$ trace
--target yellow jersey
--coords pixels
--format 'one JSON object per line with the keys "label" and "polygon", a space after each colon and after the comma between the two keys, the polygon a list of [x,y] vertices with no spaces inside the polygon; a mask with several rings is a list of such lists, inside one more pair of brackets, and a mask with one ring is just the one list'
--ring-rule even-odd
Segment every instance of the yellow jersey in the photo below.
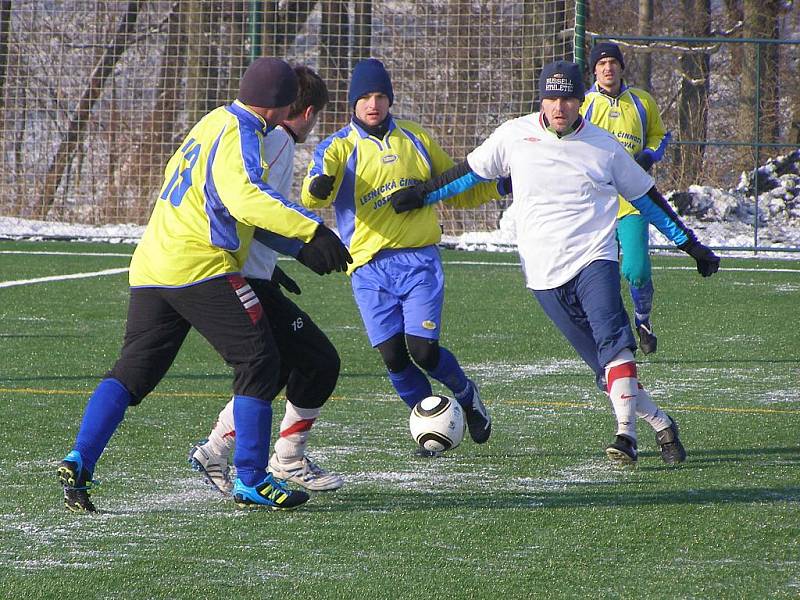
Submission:
{"label": "yellow jersey", "polygon": [[263,139],[270,129],[263,118],[238,101],[210,112],[193,127],[165,167],[165,179],[144,234],[132,257],[129,278],[131,287],[178,287],[241,271],[256,227],[305,242],[312,238],[321,219],[312,212],[289,201],[267,184],[269,168],[263,153]]}
{"label": "yellow jersey", "polygon": [[[602,92],[596,83],[587,92],[580,111],[586,120],[612,133],[632,156],[646,149],[650,149],[655,163],[662,159],[668,139],[656,102],[650,94],[641,89],[627,86],[623,82],[619,93],[615,98]],[[618,218],[631,214],[640,213],[628,201],[621,197]]]}
{"label": "yellow jersey", "polygon": [[[333,205],[339,234],[354,259],[348,273],[369,262],[380,250],[424,247],[440,242],[441,228],[435,206],[431,205],[397,215],[389,201],[389,196],[396,191],[428,180],[452,167],[455,163],[423,127],[411,121],[395,119],[390,115],[387,132],[382,139],[372,136],[354,121],[318,144],[302,187],[301,201],[305,207],[318,208]],[[499,197],[496,182],[490,181],[479,185],[450,199],[447,203],[459,207],[473,207]],[[314,197],[309,190],[310,181],[322,174],[333,176],[335,180],[330,196],[325,200]]]}

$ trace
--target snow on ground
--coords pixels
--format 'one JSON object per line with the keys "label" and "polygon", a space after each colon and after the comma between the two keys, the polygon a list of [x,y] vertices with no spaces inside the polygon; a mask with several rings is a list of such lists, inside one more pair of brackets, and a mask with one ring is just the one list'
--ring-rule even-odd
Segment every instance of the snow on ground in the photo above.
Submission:
{"label": "snow on ground", "polygon": [[[705,186],[692,185],[687,191],[670,192],[665,196],[685,222],[695,231],[702,242],[711,247],[727,250],[752,248],[757,239],[758,248],[781,248],[795,252],[767,253],[768,257],[787,257],[800,259],[800,149],[769,161],[756,171],[743,174],[737,187],[727,191]],[[99,226],[77,225],[47,221],[35,221],[10,217],[0,217],[0,239],[33,239],[103,240],[117,243],[138,241],[144,230],[143,226],[128,224]],[[492,251],[510,251],[514,249],[516,238],[515,206],[513,202],[504,212],[497,230],[489,232],[468,232],[458,236],[444,236],[443,244],[461,249],[480,249]],[[671,247],[670,242],[651,226],[651,245]],[[758,207],[754,201],[756,184],[758,188]]]}

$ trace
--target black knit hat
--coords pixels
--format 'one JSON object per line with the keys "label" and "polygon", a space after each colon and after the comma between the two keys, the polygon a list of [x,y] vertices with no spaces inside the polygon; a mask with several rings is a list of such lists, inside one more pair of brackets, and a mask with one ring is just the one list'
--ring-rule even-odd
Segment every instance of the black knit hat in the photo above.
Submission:
{"label": "black knit hat", "polygon": [[539,79],[539,92],[540,98],[574,97],[583,100],[585,95],[585,89],[580,68],[576,63],[561,60],[545,65],[542,69]]}
{"label": "black knit hat", "polygon": [[593,47],[590,54],[590,68],[592,73],[594,73],[597,62],[604,58],[613,58],[617,60],[624,71],[625,67],[622,52],[617,44],[610,42],[601,42]]}
{"label": "black knit hat", "polygon": [[284,61],[276,58],[266,57],[260,57],[250,64],[241,79],[237,99],[245,104],[263,108],[274,108],[288,106],[295,101],[298,91],[298,82],[296,74],[290,65]]}
{"label": "black knit hat", "polygon": [[391,79],[382,62],[373,58],[363,60],[356,64],[353,70],[348,95],[348,101],[351,108],[355,105],[359,98],[368,94],[378,92],[385,94],[388,97],[390,106],[393,104],[394,97]]}

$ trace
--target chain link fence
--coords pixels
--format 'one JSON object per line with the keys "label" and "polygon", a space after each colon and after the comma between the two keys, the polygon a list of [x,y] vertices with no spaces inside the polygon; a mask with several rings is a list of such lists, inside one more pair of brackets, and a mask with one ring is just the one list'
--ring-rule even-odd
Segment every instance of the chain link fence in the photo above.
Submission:
{"label": "chain link fence", "polygon": [[[677,2],[656,3],[652,36],[637,36],[639,0],[575,1],[553,0],[503,1],[431,0],[270,1],[0,0],[0,216],[84,224],[145,224],[163,178],[164,165],[193,123],[208,111],[233,99],[243,70],[255,56],[269,55],[312,66],[328,82],[332,99],[313,135],[297,152],[295,193],[318,141],[343,126],[349,117],[346,96],[351,67],[363,57],[381,58],[393,76],[395,91],[394,115],[418,121],[429,129],[457,162],[503,121],[537,109],[536,82],[543,63],[573,56],[574,22],[587,27],[586,56],[593,40],[617,39],[626,55],[626,81],[652,90],[675,141],[655,171],[660,189],[686,191],[692,183],[728,190],[745,185],[743,210],[753,210],[754,247],[759,244],[759,211],[800,217],[800,206],[770,196],[758,207],[759,194],[768,193],[753,169],[797,147],[786,144],[800,98],[800,46],[782,40],[747,44],[719,38],[691,39],[675,35],[683,5]],[[445,234],[495,230],[506,203],[498,202],[476,210],[442,209]],[[755,99],[755,91],[744,89],[742,74],[757,46],[775,67],[758,72],[763,88],[775,93]],[[800,17],[789,15],[780,22],[782,35],[800,28]],[[791,160],[785,160],[770,172],[797,172]],[[750,112],[742,108],[742,94],[753,94]]]}
{"label": "chain link fence", "polygon": [[[572,2],[552,0],[534,2],[397,0],[390,2],[355,1],[275,2],[73,0],[67,1],[18,0],[0,3],[0,26],[4,34],[0,54],[0,215],[91,224],[145,223],[162,181],[165,162],[193,123],[206,112],[233,99],[242,73],[254,56],[271,55],[311,66],[328,82],[332,100],[314,134],[297,154],[296,185],[304,173],[315,143],[344,125],[350,115],[345,99],[351,69],[357,60],[370,56],[383,60],[393,77],[396,98],[392,114],[417,121],[428,127],[456,161],[461,159],[504,120],[531,111],[538,70],[548,62],[571,54]],[[495,228],[502,208],[501,203],[475,211],[446,211],[444,218],[446,233]]]}

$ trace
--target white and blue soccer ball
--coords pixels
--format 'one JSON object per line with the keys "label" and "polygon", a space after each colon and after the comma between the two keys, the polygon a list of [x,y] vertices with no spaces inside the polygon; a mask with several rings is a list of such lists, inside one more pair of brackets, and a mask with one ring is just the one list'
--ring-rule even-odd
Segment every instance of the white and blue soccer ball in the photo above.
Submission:
{"label": "white and blue soccer ball", "polygon": [[465,431],[465,421],[463,409],[455,400],[443,395],[432,395],[420,401],[411,412],[409,420],[409,426],[412,437],[418,444],[427,450],[434,452],[443,452],[457,447],[463,439]]}

